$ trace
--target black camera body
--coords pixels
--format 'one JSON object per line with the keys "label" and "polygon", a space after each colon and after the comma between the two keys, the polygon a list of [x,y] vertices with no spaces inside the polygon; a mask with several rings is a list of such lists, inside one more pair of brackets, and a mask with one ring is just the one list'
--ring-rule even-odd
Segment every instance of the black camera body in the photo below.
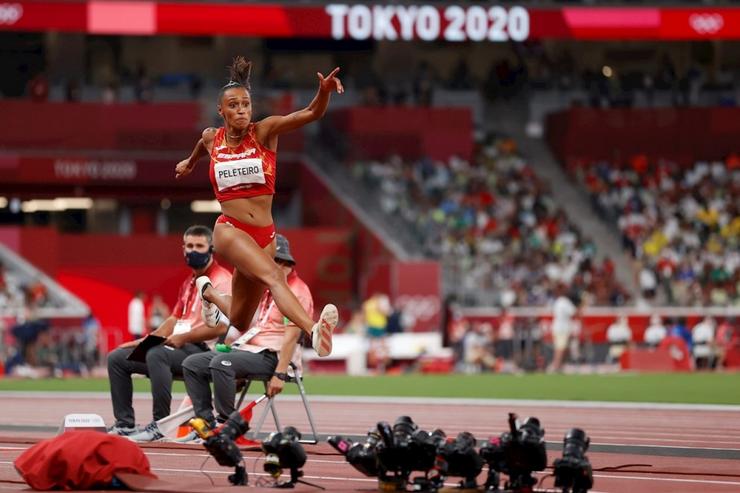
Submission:
{"label": "black camera body", "polygon": [[499,473],[506,473],[509,477],[505,488],[515,490],[525,488],[530,488],[537,483],[530,473],[544,470],[547,465],[547,457],[544,437],[545,431],[541,428],[539,420],[533,417],[528,418],[522,425],[518,425],[515,414],[509,412],[509,432],[502,433],[499,438],[491,440],[480,448],[480,454],[489,466],[489,474],[486,484],[486,490],[498,490]]}
{"label": "black camera body", "polygon": [[566,433],[564,440],[563,457],[555,460],[554,465],[555,486],[562,489],[563,492],[584,493],[593,487],[593,478],[592,467],[586,455],[585,454],[590,444],[590,440],[584,431],[578,428],[573,428]]}
{"label": "black camera body", "polygon": [[294,427],[288,426],[281,432],[273,432],[262,443],[261,447],[266,456],[264,464],[264,470],[276,479],[281,475],[284,468],[290,469],[292,475],[305,465],[307,458],[306,452],[300,443],[301,433]]}
{"label": "black camera body", "polygon": [[392,428],[385,422],[378,423],[378,432],[382,440],[377,446],[378,460],[382,470],[388,472],[407,476],[413,471],[426,471],[434,466],[437,448],[445,438],[444,433],[440,430],[430,433],[419,429],[409,416],[399,416]]}
{"label": "black camera body", "polygon": [[460,432],[455,439],[449,439],[440,445],[437,449],[436,467],[439,469],[441,477],[454,476],[463,478],[460,485],[463,488],[477,488],[476,479],[482,469],[484,461],[476,450],[477,441],[473,435],[468,432]]}
{"label": "black camera body", "polygon": [[248,431],[249,425],[238,412],[234,412],[229,417],[222,427],[215,433],[210,435],[204,442],[204,446],[214,458],[220,466],[237,467],[243,460],[242,455],[238,447],[235,443],[235,439]]}
{"label": "black camera body", "polygon": [[408,482],[408,477],[412,471],[428,471],[434,468],[438,447],[445,442],[446,436],[440,429],[430,433],[419,429],[409,416],[400,416],[392,426],[384,421],[378,423],[374,429],[369,430],[365,442],[354,442],[341,436],[330,437],[328,441],[338,451],[344,455],[347,460],[353,467],[367,476],[378,477],[383,490],[404,490]]}
{"label": "black camera body", "polygon": [[350,465],[351,465],[360,472],[370,477],[377,477],[380,472],[376,447],[380,440],[380,436],[375,429],[370,429],[364,443],[358,442],[354,442],[341,436],[333,436],[328,438],[329,444],[345,456]]}

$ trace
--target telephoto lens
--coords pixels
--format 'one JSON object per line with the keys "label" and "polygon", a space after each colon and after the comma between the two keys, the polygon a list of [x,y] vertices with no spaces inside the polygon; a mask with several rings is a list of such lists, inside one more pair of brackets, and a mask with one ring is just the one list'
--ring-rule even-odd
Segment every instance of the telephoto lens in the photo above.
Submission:
{"label": "telephoto lens", "polygon": [[418,427],[409,416],[399,416],[396,420],[393,426],[394,445],[398,446],[407,442],[418,428]]}
{"label": "telephoto lens", "polygon": [[555,486],[560,489],[565,493],[584,493],[593,487],[593,480],[592,467],[588,459],[585,454],[590,444],[590,440],[584,430],[577,428],[573,428],[568,431],[564,438],[563,457],[555,460],[554,465]]}
{"label": "telephoto lens", "polygon": [[329,437],[328,442],[338,451],[344,455],[350,465],[367,476],[376,477],[380,474],[376,448],[381,439],[377,431],[373,428],[368,431],[367,437],[365,443],[357,442],[354,443],[350,440],[341,436],[337,436]]}

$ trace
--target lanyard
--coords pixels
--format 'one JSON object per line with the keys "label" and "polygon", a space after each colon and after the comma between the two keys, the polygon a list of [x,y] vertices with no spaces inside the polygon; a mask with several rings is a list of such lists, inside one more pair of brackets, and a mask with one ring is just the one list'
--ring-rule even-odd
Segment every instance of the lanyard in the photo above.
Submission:
{"label": "lanyard", "polygon": [[188,286],[187,292],[180,319],[185,319],[188,311],[188,307],[191,307],[191,312],[195,311],[194,295],[198,294],[194,288],[195,286],[195,281],[194,278]]}
{"label": "lanyard", "polygon": [[[268,322],[270,317],[271,311],[275,305],[275,302],[271,295],[268,295],[272,298],[269,304],[262,315],[258,320],[257,325],[258,327],[262,327],[266,326],[267,322]],[[263,306],[267,304],[266,298],[264,303],[263,301]]]}

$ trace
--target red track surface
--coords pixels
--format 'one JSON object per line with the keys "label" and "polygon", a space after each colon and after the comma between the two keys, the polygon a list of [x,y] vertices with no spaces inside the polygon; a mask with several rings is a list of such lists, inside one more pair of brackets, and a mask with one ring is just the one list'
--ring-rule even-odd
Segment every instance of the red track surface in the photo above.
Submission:
{"label": "red track surface", "polygon": [[[479,405],[313,402],[312,407],[320,434],[363,434],[378,420],[393,421],[399,415],[408,414],[424,429],[442,428],[450,436],[467,429],[480,439],[505,431],[507,412],[516,412],[522,417],[536,415],[544,425],[548,442],[559,442],[567,429],[576,426],[585,429],[591,438],[593,451],[588,454],[595,470],[623,466],[617,470],[600,470],[595,472],[594,492],[711,492],[740,492],[740,459],[707,458],[711,452],[720,458],[725,453],[737,457],[740,449],[740,413],[727,411],[658,410],[632,409]],[[183,482],[210,492],[235,490],[226,486],[226,476],[232,472],[209,459],[203,468],[220,487],[214,488],[199,470],[207,455],[201,447],[170,444],[153,444],[144,447],[155,473],[163,479]],[[45,396],[24,398],[2,396],[2,425],[57,426],[65,414],[73,412],[96,412],[112,423],[109,400],[101,397],[91,397],[82,401],[73,397]],[[330,491],[372,491],[377,489],[376,481],[357,472],[326,444],[306,447],[310,459],[304,468],[307,480],[322,485]],[[0,489],[20,490],[26,488],[12,466],[13,460],[39,436],[51,437],[51,433],[4,431],[0,440]],[[309,428],[298,401],[278,398],[282,425],[290,424],[305,432]],[[265,476],[261,468],[261,453],[247,451],[245,455],[252,485]],[[633,454],[598,451],[634,445],[652,448]],[[150,401],[139,399],[136,406],[140,421],[145,421],[150,408]],[[561,454],[558,447],[548,447],[549,463]],[[314,490],[311,486],[299,485],[298,491]],[[552,486],[552,478],[545,478],[543,486]],[[690,457],[669,456],[665,454],[684,454]],[[249,487],[253,492],[262,488]]]}

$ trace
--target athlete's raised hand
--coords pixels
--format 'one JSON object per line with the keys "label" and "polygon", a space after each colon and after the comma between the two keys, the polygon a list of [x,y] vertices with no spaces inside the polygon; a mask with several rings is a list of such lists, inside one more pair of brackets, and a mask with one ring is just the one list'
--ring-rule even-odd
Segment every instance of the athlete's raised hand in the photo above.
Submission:
{"label": "athlete's raised hand", "polygon": [[179,179],[190,174],[194,168],[195,164],[194,162],[191,162],[190,158],[181,161],[176,165],[175,170],[175,178]]}
{"label": "athlete's raised hand", "polygon": [[337,74],[341,68],[337,67],[329,74],[325,78],[321,72],[317,72],[318,79],[319,77],[320,89],[321,91],[328,92],[336,91],[338,94],[342,94],[344,90],[343,86],[339,78],[336,77],[336,73]]}

